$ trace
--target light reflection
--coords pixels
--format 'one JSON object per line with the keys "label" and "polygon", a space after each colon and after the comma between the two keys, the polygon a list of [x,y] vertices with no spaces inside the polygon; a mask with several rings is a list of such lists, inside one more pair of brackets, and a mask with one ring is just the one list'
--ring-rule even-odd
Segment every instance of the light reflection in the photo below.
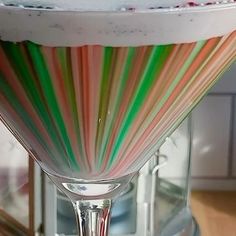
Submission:
{"label": "light reflection", "polygon": [[211,152],[212,148],[212,146],[210,145],[206,145],[200,149],[199,152],[200,155],[205,155]]}

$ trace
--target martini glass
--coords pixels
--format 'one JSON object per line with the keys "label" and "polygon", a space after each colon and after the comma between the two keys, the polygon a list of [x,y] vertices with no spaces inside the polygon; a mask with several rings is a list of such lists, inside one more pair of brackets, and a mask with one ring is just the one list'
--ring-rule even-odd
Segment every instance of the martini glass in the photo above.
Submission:
{"label": "martini glass", "polygon": [[1,0],[0,7],[0,107],[1,120],[18,139],[57,186],[71,199],[77,217],[79,236],[103,236],[108,235],[111,201],[121,193],[135,174],[153,154],[201,99],[206,92],[211,88],[223,72],[234,62],[236,55],[236,1],[224,2],[212,2],[150,1],[109,1],[101,0],[98,4],[95,0],[85,1],[23,1]]}

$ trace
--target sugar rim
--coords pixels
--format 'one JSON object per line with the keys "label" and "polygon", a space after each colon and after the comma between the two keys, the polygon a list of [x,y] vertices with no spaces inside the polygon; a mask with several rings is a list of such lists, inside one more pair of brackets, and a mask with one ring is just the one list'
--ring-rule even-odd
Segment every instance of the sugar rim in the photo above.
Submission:
{"label": "sugar rim", "polygon": [[11,10],[17,10],[40,11],[55,12],[88,13],[113,13],[117,14],[126,13],[144,13],[151,12],[155,13],[176,12],[182,11],[180,12],[196,12],[206,10],[223,9],[225,6],[225,8],[236,7],[236,0],[221,0],[223,1],[218,1],[202,3],[199,3],[192,1],[186,3],[181,5],[169,6],[162,7],[162,6],[143,8],[144,9],[137,8],[137,9],[130,7],[121,7],[115,10],[109,9],[111,10],[93,10],[79,9],[61,8],[57,6],[53,7],[47,6],[43,7],[42,5],[31,5],[15,4],[11,3],[7,4],[0,1],[0,9],[5,8]]}

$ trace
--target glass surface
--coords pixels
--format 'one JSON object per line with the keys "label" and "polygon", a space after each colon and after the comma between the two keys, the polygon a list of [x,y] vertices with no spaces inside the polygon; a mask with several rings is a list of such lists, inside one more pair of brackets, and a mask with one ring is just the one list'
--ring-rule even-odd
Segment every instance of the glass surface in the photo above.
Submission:
{"label": "glass surface", "polygon": [[[0,156],[1,154],[0,163],[0,215],[5,216],[5,213],[10,216],[15,220],[27,228],[29,227],[29,196],[28,161],[28,154],[25,150],[12,135],[0,121]],[[12,221],[11,224],[15,224]]]}
{"label": "glass surface", "polygon": [[19,135],[27,147],[34,155],[43,168],[49,173],[81,179],[110,179],[120,177],[136,171],[152,156],[155,147],[159,146],[170,132],[184,119],[186,115],[199,101],[205,93],[215,82],[217,77],[228,64],[235,59],[236,31],[226,36],[186,44],[134,47],[118,47],[86,46],[74,48],[53,48],[41,46],[30,42],[18,43],[0,42],[1,72],[1,79],[0,90],[1,94],[0,107],[2,117],[14,128],[15,133]]}
{"label": "glass surface", "polygon": [[[71,199],[77,216],[77,222],[80,235],[108,236],[111,200],[124,189],[134,174],[149,160],[164,141],[176,128],[235,59],[236,53],[236,2],[203,4],[168,5],[164,10],[162,6],[150,5],[125,6],[117,9],[117,1],[112,7],[103,3],[101,8],[91,10],[91,2],[74,11],[44,6],[9,4],[0,3],[0,113],[3,120],[59,188]],[[151,232],[156,227],[151,224]],[[155,198],[151,195],[152,204]]]}

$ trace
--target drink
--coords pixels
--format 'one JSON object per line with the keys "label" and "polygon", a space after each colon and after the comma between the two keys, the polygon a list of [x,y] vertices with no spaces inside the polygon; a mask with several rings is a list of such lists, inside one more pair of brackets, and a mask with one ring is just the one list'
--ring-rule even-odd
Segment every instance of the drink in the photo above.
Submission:
{"label": "drink", "polygon": [[[151,156],[164,140],[180,123],[208,90],[217,80],[221,73],[236,59],[236,10],[235,3],[220,6],[189,7],[182,10],[169,8],[165,10],[150,6],[143,10],[135,6],[112,11],[109,5],[103,5],[105,11],[90,12],[53,10],[49,9],[40,10],[34,7],[4,6],[0,8],[0,22],[9,22],[7,25],[0,23],[0,35],[2,39],[0,45],[0,111],[3,118],[40,164],[43,169],[52,176],[64,176],[87,181],[117,179],[137,171]],[[84,3],[85,10],[89,7]]]}
{"label": "drink", "polygon": [[163,141],[171,128],[180,122],[200,99],[207,89],[213,85],[225,66],[234,60],[236,39],[236,32],[229,35],[187,44],[182,44],[159,46],[121,47],[84,46],[75,48],[58,48],[44,47],[28,42],[15,44],[2,42],[0,51],[1,61],[1,112],[5,119],[17,122],[17,132],[21,132],[25,142],[41,157],[44,164],[56,172],[60,171],[64,174],[73,172],[84,178],[93,177],[98,178],[116,177],[128,174],[131,166],[133,171],[142,166],[144,160],[140,159],[144,156],[147,158],[154,153],[150,150]]}

